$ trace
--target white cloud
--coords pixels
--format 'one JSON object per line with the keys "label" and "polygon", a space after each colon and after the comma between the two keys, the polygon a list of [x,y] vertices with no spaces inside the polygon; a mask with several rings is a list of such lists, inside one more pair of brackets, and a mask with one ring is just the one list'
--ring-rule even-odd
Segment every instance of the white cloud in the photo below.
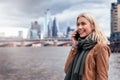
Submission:
{"label": "white cloud", "polygon": [[84,5],[80,5],[72,6],[68,9],[64,11],[63,12],[56,15],[55,15],[57,18],[59,22],[59,23],[63,24],[63,22],[65,26],[61,27],[64,28],[66,26],[67,26],[68,23],[70,23],[72,27],[74,26],[75,28],[76,22],[76,18],[80,13],[85,12],[90,12],[97,18],[98,22],[100,25],[106,36],[110,36],[110,8],[108,8],[108,5],[104,4],[99,4],[101,5],[96,4],[98,5],[94,4],[95,5],[91,4],[87,5],[89,4],[85,5],[83,6],[85,7],[81,7]]}
{"label": "white cloud", "polygon": [[[109,36],[110,32],[110,14],[111,2],[117,2],[117,0],[83,0],[78,0],[72,1],[74,0],[69,0],[69,2],[66,0],[65,1],[61,0],[55,1],[57,0],[53,0],[50,2],[46,0],[34,0],[33,2],[30,0],[4,0],[1,2],[0,0],[0,30],[2,30],[4,26],[5,27],[7,28],[10,27],[9,30],[12,26],[12,30],[18,28],[16,27],[20,28],[22,27],[24,29],[29,28],[30,25],[32,21],[37,20],[43,27],[44,17],[44,11],[48,8],[52,9],[51,10],[52,16],[55,16],[57,19],[60,26],[61,31],[65,31],[66,28],[69,24],[72,27],[76,25],[76,18],[80,13],[85,12],[90,12],[94,14],[94,15],[97,19],[106,35]],[[68,4],[65,3],[68,2]]]}
{"label": "white cloud", "polygon": [[66,22],[72,19],[75,19],[79,13],[79,11],[75,10],[77,11],[73,10],[75,11],[68,10],[63,11],[65,12],[55,15],[57,18],[59,22]]}

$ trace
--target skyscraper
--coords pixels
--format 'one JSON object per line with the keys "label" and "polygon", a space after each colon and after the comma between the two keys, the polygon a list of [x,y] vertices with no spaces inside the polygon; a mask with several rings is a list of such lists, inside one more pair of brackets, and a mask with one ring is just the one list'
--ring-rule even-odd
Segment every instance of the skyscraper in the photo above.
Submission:
{"label": "skyscraper", "polygon": [[45,38],[49,38],[51,35],[51,14],[49,9],[47,9],[47,11],[45,13],[45,19],[43,32],[43,37]]}
{"label": "skyscraper", "polygon": [[111,33],[118,32],[120,32],[120,0],[117,1],[119,2],[115,3],[112,3],[111,6]]}
{"label": "skyscraper", "polygon": [[71,38],[71,33],[75,30],[73,29],[69,26],[68,25],[66,32],[66,36],[67,38]]}
{"label": "skyscraper", "polygon": [[56,19],[55,17],[53,21],[52,34],[53,39],[54,38],[58,37],[58,28],[56,20]]}
{"label": "skyscraper", "polygon": [[40,26],[36,20],[35,22],[31,23],[31,26],[29,30],[29,34],[28,32],[29,35],[28,35],[30,39],[41,39],[41,30]]}
{"label": "skyscraper", "polygon": [[69,35],[70,30],[70,26],[68,26],[67,29],[66,33],[66,37],[70,36]]}
{"label": "skyscraper", "polygon": [[120,0],[117,0],[117,3],[112,3],[111,6],[111,30],[110,41],[120,41]]}

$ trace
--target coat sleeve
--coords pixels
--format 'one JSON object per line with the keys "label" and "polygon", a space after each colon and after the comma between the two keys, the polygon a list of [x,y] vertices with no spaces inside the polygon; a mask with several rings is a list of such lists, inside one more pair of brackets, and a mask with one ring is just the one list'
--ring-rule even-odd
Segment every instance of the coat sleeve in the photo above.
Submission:
{"label": "coat sleeve", "polygon": [[97,72],[96,77],[97,79],[95,80],[108,80],[108,76],[109,62],[110,50],[108,46],[106,45],[107,46],[102,45],[101,47],[101,44],[98,48],[96,56],[96,72],[97,70],[96,74]]}
{"label": "coat sleeve", "polygon": [[68,70],[73,59],[74,59],[76,52],[77,54],[77,49],[71,48],[71,49],[67,58],[66,61],[64,69],[64,71],[66,74]]}

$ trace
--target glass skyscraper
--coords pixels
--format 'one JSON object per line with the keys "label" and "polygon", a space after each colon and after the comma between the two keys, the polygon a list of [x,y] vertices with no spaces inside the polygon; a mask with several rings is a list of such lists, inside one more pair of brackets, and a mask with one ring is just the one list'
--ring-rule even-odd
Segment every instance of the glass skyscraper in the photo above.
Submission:
{"label": "glass skyscraper", "polygon": [[58,38],[58,28],[56,20],[56,18],[54,18],[53,22],[52,33],[52,37],[56,38],[57,36]]}
{"label": "glass skyscraper", "polygon": [[45,17],[44,28],[42,34],[43,32],[43,37],[45,38],[49,38],[51,35],[51,20],[52,22],[51,18],[51,14],[49,9],[47,9],[47,11],[45,13]]}
{"label": "glass skyscraper", "polygon": [[31,25],[28,33],[28,37],[31,39],[41,39],[41,30],[40,26],[36,20],[35,22],[31,23]]}

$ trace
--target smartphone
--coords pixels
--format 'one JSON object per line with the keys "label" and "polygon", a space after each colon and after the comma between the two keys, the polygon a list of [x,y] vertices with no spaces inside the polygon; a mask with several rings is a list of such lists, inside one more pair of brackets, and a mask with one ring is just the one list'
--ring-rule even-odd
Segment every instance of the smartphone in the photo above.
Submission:
{"label": "smartphone", "polygon": [[80,36],[81,35],[77,32],[75,36],[75,39],[78,40],[78,39]]}

